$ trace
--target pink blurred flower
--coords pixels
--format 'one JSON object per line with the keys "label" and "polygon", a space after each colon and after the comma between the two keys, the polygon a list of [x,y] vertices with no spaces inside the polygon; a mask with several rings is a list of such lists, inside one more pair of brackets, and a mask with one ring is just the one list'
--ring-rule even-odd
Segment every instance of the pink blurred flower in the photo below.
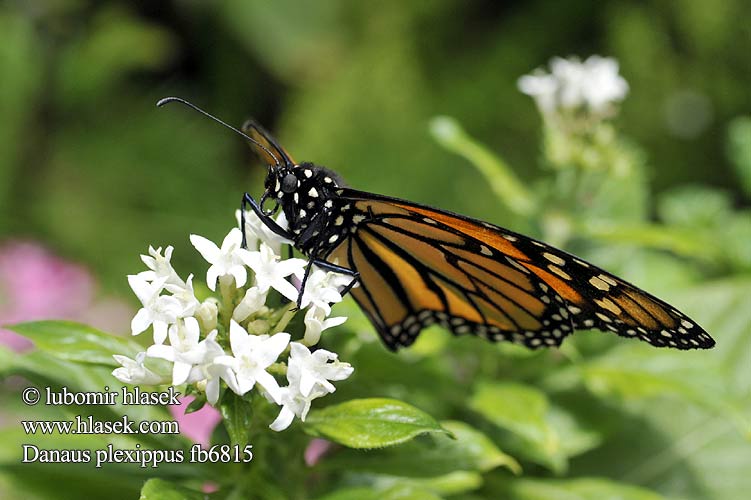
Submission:
{"label": "pink blurred flower", "polygon": [[310,442],[306,448],[304,454],[304,459],[307,466],[311,467],[317,464],[332,447],[332,443],[326,439],[314,438]]}
{"label": "pink blurred flower", "polygon": [[[39,319],[79,319],[92,301],[94,286],[93,279],[86,269],[57,257],[41,246],[32,242],[11,241],[0,245],[0,325]],[[32,344],[27,339],[7,330],[0,329],[0,342],[17,351],[27,350]]]}
{"label": "pink blurred flower", "polygon": [[218,410],[207,404],[197,411],[189,414],[184,413],[190,403],[195,399],[192,395],[180,398],[180,405],[173,405],[169,406],[169,410],[173,417],[178,423],[180,432],[195,442],[200,444],[204,447],[208,447],[211,435],[214,429],[221,419],[221,415]]}

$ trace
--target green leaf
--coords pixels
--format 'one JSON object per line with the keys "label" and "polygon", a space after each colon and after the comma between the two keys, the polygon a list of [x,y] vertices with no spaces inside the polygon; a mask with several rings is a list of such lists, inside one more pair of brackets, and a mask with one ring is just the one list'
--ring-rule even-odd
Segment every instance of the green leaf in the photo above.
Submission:
{"label": "green leaf", "polygon": [[350,471],[361,471],[395,476],[426,477],[434,478],[457,471],[469,471],[486,472],[500,466],[506,467],[516,474],[521,473],[521,467],[514,458],[504,453],[484,434],[465,423],[456,421],[442,421],[441,426],[452,434],[455,439],[443,434],[432,434],[423,436],[401,446],[363,453],[355,450],[344,450],[324,462],[327,468],[345,468]]}
{"label": "green leaf", "polygon": [[391,399],[372,398],[351,400],[341,404],[331,406],[310,413],[305,423],[305,428],[310,434],[326,438],[351,448],[366,449],[387,447],[407,441],[421,434],[434,432],[449,433],[436,420],[424,412],[403,402]]}
{"label": "green leaf", "polygon": [[370,487],[360,487],[341,489],[318,499],[319,500],[440,500],[441,497],[427,489],[411,485],[398,484],[384,489],[377,489]]}
{"label": "green leaf", "polygon": [[455,495],[479,489],[483,485],[484,481],[482,475],[476,472],[460,471],[456,471],[436,477],[422,478],[399,479],[399,484],[411,485],[415,487],[424,488],[440,495]]}
{"label": "green leaf", "polygon": [[562,408],[553,406],[543,392],[533,387],[517,383],[507,382],[503,383],[481,383],[469,400],[469,407],[511,435],[506,437],[504,447],[531,460],[544,465],[559,473],[566,469],[568,457],[581,453],[599,444],[601,437],[596,431],[583,428],[579,422]]}
{"label": "green leaf", "polygon": [[683,186],[671,190],[660,197],[658,205],[658,213],[661,219],[667,223],[673,225],[694,228],[704,226],[715,226],[722,223],[731,211],[732,199],[730,193],[717,189],[701,186]]}
{"label": "green leaf", "polygon": [[660,500],[664,498],[660,495],[647,489],[603,479],[593,478],[584,478],[571,480],[543,480],[521,479],[513,481],[509,486],[506,498],[510,500],[547,500],[551,499],[562,500]]}
{"label": "green leaf", "polygon": [[194,399],[193,399],[185,410],[185,415],[193,413],[202,409],[207,402],[205,394],[197,394]]}
{"label": "green leaf", "polygon": [[623,344],[610,351],[605,355],[580,364],[584,381],[591,391],[603,397],[616,396],[620,398],[637,400],[649,397],[662,397],[669,395],[717,410],[728,408],[730,395],[721,378],[706,376],[719,370],[719,366],[713,366],[712,360],[705,351],[676,352],[664,351],[655,351],[638,344]]}
{"label": "green leaf", "polygon": [[471,398],[469,404],[471,408],[484,416],[497,425],[522,436],[547,448],[555,447],[557,439],[554,430],[549,427],[544,419],[549,408],[549,404],[546,394],[530,386],[508,382],[506,383],[481,383]]}
{"label": "green leaf", "polygon": [[143,486],[140,496],[140,500],[204,500],[213,496],[201,492],[186,488],[171,482],[155,478],[147,481]]}
{"label": "green leaf", "polygon": [[137,343],[128,338],[114,336],[85,325],[69,321],[38,321],[13,325],[8,328],[32,340],[38,349],[52,354],[61,359],[71,361],[119,366],[111,355],[120,354],[133,358],[138,352],[144,350]]}
{"label": "green leaf", "polygon": [[728,131],[728,155],[732,162],[737,174],[741,181],[741,185],[747,195],[751,197],[751,117],[746,116],[737,118],[731,122]]}
{"label": "green leaf", "polygon": [[252,422],[252,410],[251,403],[241,396],[237,395],[230,391],[226,391],[220,405],[219,409],[223,418],[223,423],[230,438],[232,444],[243,446],[248,443],[251,424]]}

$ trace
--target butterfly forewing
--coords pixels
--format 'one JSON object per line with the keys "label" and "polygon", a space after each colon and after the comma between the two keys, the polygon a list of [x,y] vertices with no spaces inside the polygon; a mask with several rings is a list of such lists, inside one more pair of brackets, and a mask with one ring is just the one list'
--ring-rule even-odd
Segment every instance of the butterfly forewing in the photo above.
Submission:
{"label": "butterfly forewing", "polygon": [[264,128],[253,120],[247,120],[241,128],[242,132],[246,134],[258,143],[256,144],[249,142],[249,146],[263,163],[268,166],[279,166],[282,164],[289,166],[295,165],[290,156]]}
{"label": "butterfly forewing", "polygon": [[701,327],[668,304],[603,270],[572,255],[530,238],[481,221],[401,200],[344,189],[341,196],[354,203],[355,213],[360,215],[348,238],[331,251],[328,257],[360,273],[360,286],[352,293],[375,325],[386,344],[392,348],[411,344],[421,329],[432,323],[443,324],[457,334],[471,333],[493,340],[507,340],[533,347],[558,345],[574,328],[595,328],[628,337],[636,337],[655,345],[683,349],[711,347],[715,343]]}

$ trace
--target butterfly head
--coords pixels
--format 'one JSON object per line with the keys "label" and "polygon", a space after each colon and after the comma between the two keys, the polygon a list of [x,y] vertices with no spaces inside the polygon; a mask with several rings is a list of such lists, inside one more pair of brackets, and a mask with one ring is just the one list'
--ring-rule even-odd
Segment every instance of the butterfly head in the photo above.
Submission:
{"label": "butterfly head", "polygon": [[302,163],[297,165],[270,168],[265,183],[265,190],[262,200],[275,200],[284,212],[292,231],[298,233],[306,228],[314,216],[331,208],[333,203],[332,199],[341,182],[337,175],[325,168],[317,166],[311,163]]}

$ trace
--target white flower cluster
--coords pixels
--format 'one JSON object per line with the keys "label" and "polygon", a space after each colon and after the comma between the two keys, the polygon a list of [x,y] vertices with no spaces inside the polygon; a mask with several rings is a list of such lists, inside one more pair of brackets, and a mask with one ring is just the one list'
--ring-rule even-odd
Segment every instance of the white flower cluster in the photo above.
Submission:
{"label": "white flower cluster", "polygon": [[592,114],[602,116],[606,115],[611,111],[613,104],[624,99],[629,90],[628,83],[619,74],[618,62],[614,59],[594,55],[589,57],[583,62],[576,58],[565,59],[556,57],[550,61],[550,73],[539,69],[528,75],[522,76],[518,81],[518,87],[520,91],[534,98],[539,110],[547,117],[560,112],[583,109]]}
{"label": "white flower cluster", "polygon": [[[330,317],[332,304],[342,300],[339,289],[353,278],[314,268],[308,277],[300,306],[305,310],[305,331],[301,342],[291,342],[291,335],[283,331],[293,314],[291,306],[274,308],[266,305],[272,289],[291,302],[295,302],[300,293],[291,280],[303,278],[307,261],[299,258],[281,259],[281,246],[289,242],[270,231],[254,213],[246,211],[247,248],[241,248],[242,232],[237,228],[231,230],[220,247],[204,237],[191,235],[190,242],[211,265],[206,273],[206,284],[211,291],[220,293],[201,302],[195,297],[191,274],[184,282],[171,266],[173,247],[149,249],[149,255],[141,257],[149,270],[128,277],[129,283],[142,305],[131,322],[132,334],[137,335],[152,327],[154,344],[133,359],[119,355],[113,356],[122,366],[112,371],[116,379],[131,384],[195,384],[196,389],[205,391],[207,401],[213,405],[219,401],[221,382],[237,395],[244,395],[256,387],[267,400],[282,406],[279,417],[269,426],[277,432],[287,428],[296,415],[304,421],[312,400],[333,392],[335,388],[331,382],[346,379],[354,372],[350,364],[339,361],[337,354],[321,349],[311,352],[308,347],[318,343],[322,331],[345,322],[346,317]],[[144,365],[149,358],[158,358],[172,363],[171,381]],[[288,385],[281,388],[275,376],[286,372]],[[281,216],[277,222],[284,227],[286,220]]]}

